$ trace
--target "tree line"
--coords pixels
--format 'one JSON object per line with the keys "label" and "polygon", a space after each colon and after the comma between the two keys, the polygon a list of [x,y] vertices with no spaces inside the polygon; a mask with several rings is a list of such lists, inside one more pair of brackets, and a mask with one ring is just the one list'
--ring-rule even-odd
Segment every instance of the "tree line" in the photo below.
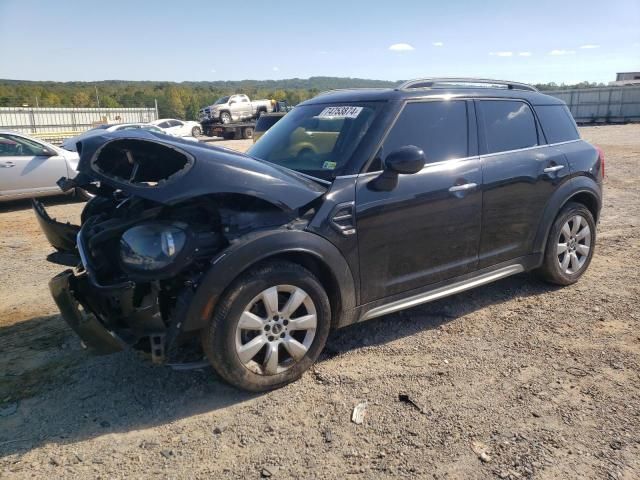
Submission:
{"label": "tree line", "polygon": [[[401,83],[386,81],[352,78],[328,77],[312,77],[308,79],[222,81],[204,82],[109,81],[89,82],[62,82],[7,80],[0,80],[0,107],[34,106],[45,107],[154,107],[157,100],[159,116],[195,120],[199,109],[212,103],[221,96],[237,93],[243,93],[255,99],[264,99],[286,100],[293,105],[312,97],[323,91],[341,88],[374,87],[393,87]],[[568,85],[551,83],[535,85],[542,90],[597,87],[604,84],[583,82],[576,85]]]}

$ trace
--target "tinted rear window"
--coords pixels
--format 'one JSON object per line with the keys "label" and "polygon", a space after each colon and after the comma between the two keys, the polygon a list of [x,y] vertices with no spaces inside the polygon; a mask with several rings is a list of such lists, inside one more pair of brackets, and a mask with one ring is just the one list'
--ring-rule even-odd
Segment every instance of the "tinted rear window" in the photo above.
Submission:
{"label": "tinted rear window", "polygon": [[535,109],[548,143],[555,143],[569,141],[579,139],[579,135],[572,116],[568,108],[563,105],[554,105],[552,106],[536,106]]}
{"label": "tinted rear window", "polygon": [[487,153],[494,153],[532,147],[538,145],[538,139],[535,118],[528,104],[520,101],[484,100],[479,102],[480,113],[483,118],[486,147]]}
{"label": "tinted rear window", "polygon": [[467,157],[468,153],[468,131],[466,101],[430,101],[409,103],[405,106],[383,144],[382,159],[390,153],[404,146],[413,145],[420,147],[424,151],[428,163],[432,163],[451,159]]}

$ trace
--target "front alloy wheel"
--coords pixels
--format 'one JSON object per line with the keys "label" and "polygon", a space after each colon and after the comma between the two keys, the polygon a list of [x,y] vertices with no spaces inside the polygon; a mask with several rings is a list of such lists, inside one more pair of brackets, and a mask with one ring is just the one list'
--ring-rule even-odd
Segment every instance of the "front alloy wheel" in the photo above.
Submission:
{"label": "front alloy wheel", "polygon": [[255,297],[246,307],[236,328],[236,352],[240,360],[249,370],[262,375],[273,375],[285,371],[305,356],[315,337],[317,322],[316,308],[310,296],[303,289],[290,285],[278,285],[265,290]]}
{"label": "front alloy wheel", "polygon": [[280,387],[297,379],[314,363],[323,348],[329,333],[331,322],[331,309],[327,294],[322,285],[312,272],[298,264],[285,261],[274,261],[260,264],[236,279],[227,289],[225,294],[217,303],[213,317],[202,333],[202,345],[208,359],[216,372],[229,383],[241,389],[252,391],[264,391]]}

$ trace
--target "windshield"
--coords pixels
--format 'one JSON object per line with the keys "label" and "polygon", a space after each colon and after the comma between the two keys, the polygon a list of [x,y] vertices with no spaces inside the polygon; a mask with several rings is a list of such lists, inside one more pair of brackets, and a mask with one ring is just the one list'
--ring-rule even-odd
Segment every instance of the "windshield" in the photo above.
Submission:
{"label": "windshield", "polygon": [[346,104],[319,104],[296,107],[265,133],[248,152],[251,156],[322,179],[330,180],[336,177],[344,168],[367,131],[373,120],[378,109],[377,105],[360,103]]}
{"label": "windshield", "polygon": [[214,104],[214,105],[223,104],[227,103],[230,97],[229,96],[225,96],[218,99]]}

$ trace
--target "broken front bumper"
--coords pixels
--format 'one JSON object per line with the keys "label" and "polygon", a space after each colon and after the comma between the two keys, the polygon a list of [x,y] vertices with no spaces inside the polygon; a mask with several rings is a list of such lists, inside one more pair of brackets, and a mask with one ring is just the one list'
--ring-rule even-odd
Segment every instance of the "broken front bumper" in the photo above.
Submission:
{"label": "broken front bumper", "polygon": [[115,334],[109,330],[93,315],[88,313],[74,296],[74,290],[81,278],[76,276],[72,270],[66,270],[52,278],[49,283],[50,290],[63,318],[78,335],[86,346],[92,348],[97,354],[108,354],[123,350],[127,344]]}
{"label": "broken front bumper", "polygon": [[79,227],[71,224],[58,222],[50,217],[46,211],[43,204],[36,200],[32,200],[32,207],[35,213],[37,220],[49,243],[57,250],[63,252],[75,252],[76,248],[76,238],[79,231]]}

